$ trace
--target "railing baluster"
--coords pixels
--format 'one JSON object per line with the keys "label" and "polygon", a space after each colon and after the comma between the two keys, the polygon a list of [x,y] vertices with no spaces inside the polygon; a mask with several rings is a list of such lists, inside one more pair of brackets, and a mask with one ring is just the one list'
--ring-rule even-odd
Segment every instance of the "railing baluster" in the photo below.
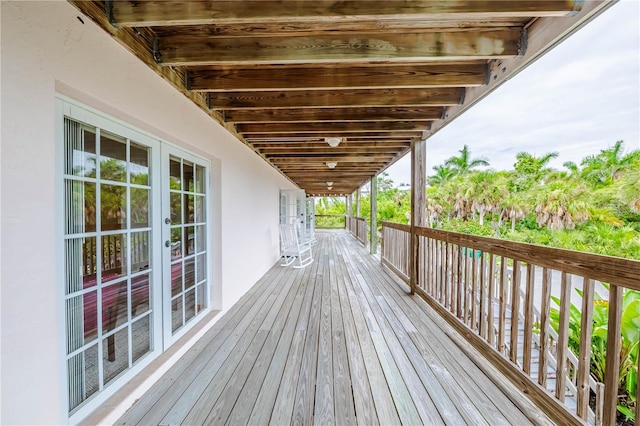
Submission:
{"label": "railing baluster", "polygon": [[476,254],[475,250],[470,249],[469,252],[471,255],[471,265],[472,270],[471,279],[471,320],[470,325],[471,329],[475,331],[477,327],[477,273]]}
{"label": "railing baluster", "polygon": [[507,290],[507,282],[508,278],[507,271],[507,258],[501,255],[500,282],[499,312],[498,339],[497,346],[498,350],[501,354],[505,354],[505,338],[506,320]]}
{"label": "railing baluster", "polygon": [[518,364],[518,343],[519,304],[520,274],[520,260],[514,260],[513,267],[511,289],[511,315],[510,322],[511,320],[510,331],[510,359],[516,364]]}
{"label": "railing baluster", "polygon": [[593,317],[594,281],[584,277],[583,284],[581,330],[580,335],[579,358],[577,378],[577,412],[578,416],[586,420],[588,416],[590,390],[589,386],[590,368],[591,342],[592,335]]}
{"label": "railing baluster", "polygon": [[[486,339],[486,320],[485,316],[486,310],[486,304],[485,299],[486,293],[485,288],[486,284],[485,277],[485,260],[484,253],[480,251],[480,257],[477,263],[478,270],[479,296],[479,323],[478,334],[484,339]],[[478,258],[475,255],[474,258]]]}
{"label": "railing baluster", "polygon": [[556,398],[563,402],[565,399],[565,394],[567,367],[566,353],[568,342],[570,311],[570,294],[571,296],[570,275],[563,271],[561,279],[560,312],[556,362],[557,360],[556,375]]}
{"label": "railing baluster", "polygon": [[489,254],[488,289],[488,295],[487,317],[488,321],[487,324],[488,332],[487,339],[490,345],[493,345],[494,337],[495,334],[494,329],[494,318],[493,305],[495,286],[495,256],[491,253]]}
{"label": "railing baluster", "polygon": [[526,289],[524,307],[524,322],[523,345],[523,369],[527,374],[531,374],[532,337],[534,304],[533,298],[535,282],[535,268],[533,264],[527,262],[527,274]]}
{"label": "railing baluster", "polygon": [[449,312],[454,312],[453,305],[453,271],[451,257],[451,252],[453,249],[453,244],[447,243],[447,260],[446,264],[447,282],[447,307],[449,308]]}
{"label": "railing baluster", "polygon": [[457,245],[457,262],[456,266],[457,274],[457,300],[456,304],[457,312],[457,317],[462,319],[462,298],[464,294],[462,286],[463,285],[462,254],[460,245]]}
{"label": "railing baluster", "polygon": [[603,426],[604,408],[604,392],[605,392],[603,383],[598,382],[596,385],[595,396],[595,426]]}
{"label": "railing baluster", "polygon": [[621,317],[623,289],[611,283],[609,290],[609,307],[607,333],[607,340],[605,378],[604,407],[603,424],[607,426],[616,424],[619,367],[620,361],[621,337]]}
{"label": "railing baluster", "polygon": [[470,301],[472,301],[471,296],[472,281],[471,266],[471,261],[469,255],[469,249],[467,246],[464,253],[465,261],[465,312],[464,310],[465,321],[464,322],[469,325],[471,321],[471,305]]}
{"label": "railing baluster", "polygon": [[538,383],[542,386],[546,388],[547,380],[548,358],[548,334],[550,306],[551,284],[552,270],[543,267],[541,299],[541,313],[540,336]]}

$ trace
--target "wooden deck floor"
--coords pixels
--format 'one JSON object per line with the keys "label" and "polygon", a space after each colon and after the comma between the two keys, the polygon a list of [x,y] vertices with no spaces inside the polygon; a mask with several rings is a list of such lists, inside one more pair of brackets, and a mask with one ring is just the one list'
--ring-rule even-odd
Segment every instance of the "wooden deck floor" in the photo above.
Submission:
{"label": "wooden deck floor", "polygon": [[540,413],[517,407],[451,338],[451,331],[418,297],[408,296],[396,280],[345,231],[318,232],[318,242],[314,249],[315,262],[303,269],[275,266],[170,370],[119,420],[117,424],[169,425],[230,424],[384,424],[506,424],[521,425],[548,422]]}

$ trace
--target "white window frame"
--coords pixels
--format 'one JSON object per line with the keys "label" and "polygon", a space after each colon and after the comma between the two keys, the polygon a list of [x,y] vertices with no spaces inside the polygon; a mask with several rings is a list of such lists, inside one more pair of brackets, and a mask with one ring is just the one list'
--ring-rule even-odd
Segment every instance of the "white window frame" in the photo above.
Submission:
{"label": "white window frame", "polygon": [[[70,424],[78,423],[113,395],[181,337],[200,322],[213,310],[214,292],[218,287],[212,284],[212,269],[216,263],[212,257],[212,218],[213,198],[211,192],[212,165],[210,161],[124,121],[61,94],[55,95],[56,172],[56,196],[57,275],[56,280],[57,298],[58,328],[61,342],[58,347],[61,352],[60,360],[62,405],[61,410],[68,419]],[[90,397],[70,414],[68,410],[68,380],[66,342],[65,285],[64,269],[65,255],[65,240],[64,225],[65,209],[64,188],[64,121],[65,117],[85,124],[103,129],[109,132],[132,140],[151,148],[150,163],[151,173],[150,178],[151,193],[150,216],[152,245],[151,254],[154,270],[153,284],[150,289],[154,322],[152,333],[153,349],[101,391]],[[186,158],[193,158],[206,168],[205,182],[206,186],[205,217],[207,229],[206,248],[207,252],[206,289],[207,305],[197,317],[186,324],[172,336],[164,331],[168,325],[170,331],[171,317],[167,318],[165,306],[170,306],[165,292],[170,294],[170,286],[163,281],[170,280],[163,251],[164,244],[163,235],[165,211],[165,200],[170,192],[163,185],[163,174],[166,168],[163,155],[164,147],[180,152]]]}

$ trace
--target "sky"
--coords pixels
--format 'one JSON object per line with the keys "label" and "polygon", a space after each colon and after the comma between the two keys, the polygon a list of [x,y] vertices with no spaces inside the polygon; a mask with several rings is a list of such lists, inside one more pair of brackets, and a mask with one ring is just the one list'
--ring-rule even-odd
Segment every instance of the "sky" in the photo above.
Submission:
{"label": "sky", "polygon": [[[464,145],[468,145],[472,157],[485,156],[490,160],[491,168],[498,170],[512,169],[517,152],[525,151],[540,156],[550,152],[559,152],[559,157],[549,163],[552,168],[561,169],[564,162],[572,161],[578,164],[586,155],[595,154],[614,145],[617,140],[624,140],[626,151],[640,149],[640,0],[623,0],[610,8],[497,89],[427,140],[427,175],[433,174],[433,168],[458,152]],[[407,155],[386,170],[396,184],[410,183],[410,156]]]}

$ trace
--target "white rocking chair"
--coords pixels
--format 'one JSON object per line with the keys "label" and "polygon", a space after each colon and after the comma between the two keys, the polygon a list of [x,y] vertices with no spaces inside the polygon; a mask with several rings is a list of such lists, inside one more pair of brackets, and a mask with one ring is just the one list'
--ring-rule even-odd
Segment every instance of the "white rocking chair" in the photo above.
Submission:
{"label": "white rocking chair", "polygon": [[311,242],[300,242],[298,238],[296,227],[292,224],[280,224],[280,232],[282,255],[284,258],[284,262],[281,266],[288,266],[298,260],[297,265],[292,266],[295,268],[302,268],[313,262]]}

